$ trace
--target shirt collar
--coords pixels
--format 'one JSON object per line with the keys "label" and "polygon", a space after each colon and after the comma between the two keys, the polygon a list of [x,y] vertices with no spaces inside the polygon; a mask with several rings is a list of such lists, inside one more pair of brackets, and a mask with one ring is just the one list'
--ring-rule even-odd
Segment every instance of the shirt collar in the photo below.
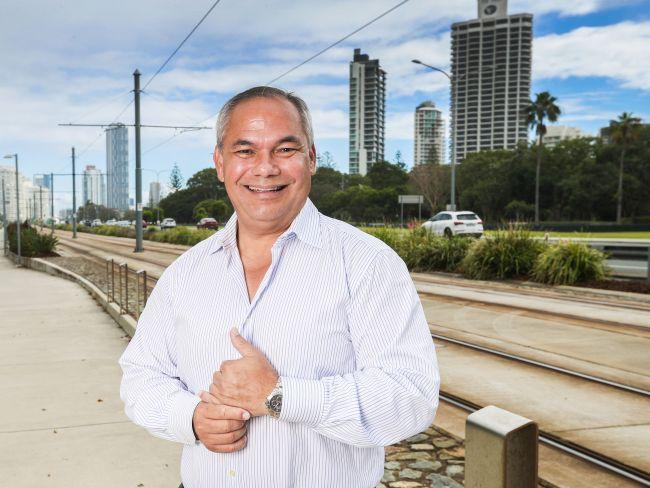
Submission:
{"label": "shirt collar", "polygon": [[[320,228],[320,214],[309,198],[308,198],[301,210],[289,227],[277,240],[285,240],[295,235],[300,240],[313,247],[322,248],[322,242]],[[215,234],[212,238],[213,240],[210,251],[212,253],[216,252],[222,249],[229,249],[235,247],[237,243],[237,216],[235,211],[223,229]]]}

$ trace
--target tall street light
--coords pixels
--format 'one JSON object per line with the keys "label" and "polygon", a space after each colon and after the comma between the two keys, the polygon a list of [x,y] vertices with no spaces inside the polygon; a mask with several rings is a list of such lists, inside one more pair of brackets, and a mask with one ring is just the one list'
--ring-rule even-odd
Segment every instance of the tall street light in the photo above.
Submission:
{"label": "tall street light", "polygon": [[452,134],[451,151],[451,177],[450,206],[449,211],[456,211],[455,184],[455,168],[456,164],[455,162],[456,124],[456,118],[452,116],[452,111],[456,105],[456,92],[457,92],[454,79],[449,73],[441,69],[424,63],[417,59],[413,59],[412,62],[426,67],[434,71],[442,73],[449,79],[453,100],[453,104],[450,104],[450,109],[449,113],[452,118],[452,125],[451,129]]}
{"label": "tall street light", "polygon": [[15,170],[16,192],[16,211],[17,233],[17,245],[18,265],[21,266],[21,227],[20,222],[19,201],[19,184],[18,161],[18,154],[8,154],[3,157],[7,159],[15,158]]}
{"label": "tall street light", "polygon": [[[158,185],[159,194],[160,192],[160,174],[171,171],[166,169],[164,170],[157,170],[146,168],[141,168],[142,171],[148,171],[152,172],[156,174],[156,181]],[[157,213],[157,223],[161,222],[160,221],[159,214],[159,201],[156,205]]]}

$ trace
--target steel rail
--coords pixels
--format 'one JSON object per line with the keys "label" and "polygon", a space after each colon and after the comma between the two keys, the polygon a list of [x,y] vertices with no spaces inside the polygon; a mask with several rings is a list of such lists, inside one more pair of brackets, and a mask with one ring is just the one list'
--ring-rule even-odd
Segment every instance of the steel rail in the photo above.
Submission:
{"label": "steel rail", "polygon": [[[433,338],[494,355],[508,359],[539,367],[556,372],[612,387],[628,392],[648,397],[650,397],[650,391],[624,384],[571,370],[541,362],[478,345],[456,339],[435,333],[430,333]],[[434,326],[437,324],[429,324]]]}
{"label": "steel rail", "polygon": [[[627,465],[589,449],[564,440],[554,435],[540,430],[539,437],[539,442],[550,446],[560,450],[568,454],[579,458],[596,465],[604,469],[646,486],[650,486],[650,474],[641,470]],[[471,413],[483,408],[472,402],[463,399],[452,394],[441,391],[439,395],[440,399],[448,403]]]}

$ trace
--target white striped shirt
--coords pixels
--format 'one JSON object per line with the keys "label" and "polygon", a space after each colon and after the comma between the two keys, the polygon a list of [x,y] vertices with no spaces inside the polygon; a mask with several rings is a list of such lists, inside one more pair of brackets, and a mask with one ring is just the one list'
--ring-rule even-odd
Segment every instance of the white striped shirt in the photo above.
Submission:
{"label": "white striped shirt", "polygon": [[[406,267],[396,253],[382,242],[353,227],[321,215],[309,199],[288,230],[279,237],[272,249],[272,262],[251,303],[237,246],[236,215],[215,235],[191,248],[164,271],[139,321],[136,333],[120,360],[123,371],[121,394],[128,417],[157,436],[184,444],[180,474],[186,488],[243,487],[374,487],[383,476],[384,447],[426,429],[432,422],[438,402],[439,377],[434,347],[420,302]],[[199,390],[207,390],[222,361],[241,357],[230,342],[229,331],[233,326],[268,358],[283,380],[283,403],[280,418],[256,417],[249,421],[247,447],[235,453],[215,454],[195,441],[191,423]]]}

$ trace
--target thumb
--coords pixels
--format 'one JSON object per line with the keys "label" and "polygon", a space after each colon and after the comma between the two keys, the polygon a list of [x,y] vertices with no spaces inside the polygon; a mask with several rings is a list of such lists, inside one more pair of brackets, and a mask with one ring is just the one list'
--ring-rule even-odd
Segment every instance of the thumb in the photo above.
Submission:
{"label": "thumb", "polygon": [[237,328],[233,327],[230,332],[231,341],[233,345],[243,357],[252,356],[258,354],[257,349],[253,346],[242,336],[238,332]]}

